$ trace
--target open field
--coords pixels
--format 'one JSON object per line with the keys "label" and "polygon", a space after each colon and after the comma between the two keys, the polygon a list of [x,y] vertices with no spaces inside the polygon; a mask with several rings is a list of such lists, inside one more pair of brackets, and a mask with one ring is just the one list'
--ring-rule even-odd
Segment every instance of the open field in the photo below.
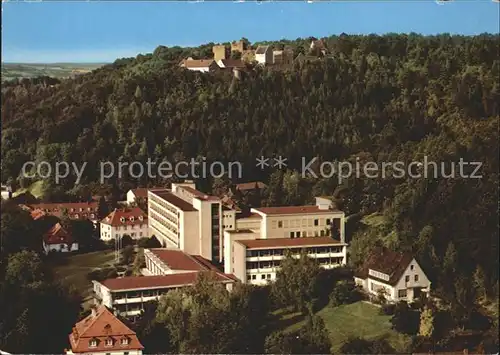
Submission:
{"label": "open field", "polygon": [[41,76],[47,76],[57,78],[59,79],[71,77],[75,75],[86,73],[105,65],[104,63],[60,63],[42,64],[44,63],[36,64],[12,63],[1,63],[1,72],[2,82],[12,80],[16,78],[22,79],[23,78],[31,78]]}
{"label": "open field", "polygon": [[85,302],[91,296],[92,288],[92,284],[87,277],[88,273],[95,269],[108,267],[114,264],[114,250],[102,250],[104,251],[99,251],[81,254],[71,255],[64,259],[64,264],[54,266],[54,271],[56,278],[69,287],[74,287],[78,293],[82,296]]}
{"label": "open field", "polygon": [[[333,351],[338,352],[343,343],[350,337],[360,337],[368,339],[373,339],[384,336],[397,351],[403,351],[410,340],[407,336],[398,333],[391,329],[390,316],[383,315],[379,314],[379,308],[373,305],[363,302],[356,302],[356,303],[334,307],[327,306],[316,314],[322,317],[329,332]],[[290,313],[282,315],[281,319],[286,331],[297,331],[305,322],[303,317],[296,313]]]}

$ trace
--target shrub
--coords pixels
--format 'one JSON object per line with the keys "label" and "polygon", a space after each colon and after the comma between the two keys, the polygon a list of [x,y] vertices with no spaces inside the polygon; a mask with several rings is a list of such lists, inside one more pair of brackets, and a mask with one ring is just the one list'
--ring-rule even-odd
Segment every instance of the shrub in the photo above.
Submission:
{"label": "shrub", "polygon": [[94,280],[101,281],[100,277],[101,275],[101,270],[99,269],[98,269],[90,271],[87,275],[87,279],[90,281]]}
{"label": "shrub", "polygon": [[147,238],[147,237],[139,239],[137,243],[138,246],[142,248],[161,248],[162,246],[161,244],[155,236],[150,237],[152,238]]}
{"label": "shrub", "polygon": [[116,278],[118,275],[117,270],[114,268],[110,269],[106,269],[109,271],[107,271],[105,279],[114,278]]}
{"label": "shrub", "polygon": [[344,280],[338,282],[335,286],[333,290],[330,295],[330,304],[333,306],[339,306],[339,305],[352,303],[360,300],[361,296],[360,292],[358,288],[352,280]]}
{"label": "shrub", "polygon": [[386,304],[381,306],[380,312],[385,315],[393,315],[395,311],[395,304]]}

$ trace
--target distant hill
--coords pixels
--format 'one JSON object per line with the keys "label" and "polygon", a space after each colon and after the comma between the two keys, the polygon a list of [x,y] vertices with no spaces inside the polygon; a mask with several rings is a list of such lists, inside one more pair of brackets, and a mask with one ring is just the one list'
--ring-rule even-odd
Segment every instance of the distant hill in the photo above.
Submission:
{"label": "distant hill", "polygon": [[12,80],[18,78],[20,79],[25,78],[32,78],[42,76],[47,76],[60,79],[86,73],[103,66],[106,63],[51,63],[43,64],[45,63],[36,64],[14,63],[1,63],[1,78],[2,82]]}

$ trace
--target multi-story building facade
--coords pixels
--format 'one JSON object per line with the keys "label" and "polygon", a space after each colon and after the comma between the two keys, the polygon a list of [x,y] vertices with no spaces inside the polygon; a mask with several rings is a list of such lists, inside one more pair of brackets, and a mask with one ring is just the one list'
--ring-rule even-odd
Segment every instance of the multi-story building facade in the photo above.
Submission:
{"label": "multi-story building facade", "polygon": [[145,249],[144,253],[146,265],[145,275],[109,279],[102,281],[93,281],[94,289],[94,299],[96,303],[104,305],[127,317],[133,317],[139,315],[144,308],[145,303],[157,299],[171,290],[186,287],[194,284],[202,273],[211,275],[215,280],[224,284],[229,291],[235,281],[234,276],[224,274],[207,260],[199,255],[188,255],[180,250],[172,249]]}
{"label": "multi-story building facade", "polygon": [[343,212],[334,208],[331,201],[327,198],[320,197],[316,197],[316,205],[273,207],[267,207],[251,209],[252,212],[260,216],[260,238],[295,238],[308,237],[331,236],[345,243],[345,233],[344,229],[345,221],[345,216]]}
{"label": "multi-story building facade", "polygon": [[[252,234],[247,231],[241,233],[235,238],[231,238],[231,244],[230,257],[225,258],[225,272],[229,271],[242,282],[257,285],[264,285],[276,279],[276,274],[280,267],[281,263],[286,256],[287,250],[294,255],[299,255],[301,251],[305,251],[309,257],[317,259],[321,267],[328,269],[346,264],[346,245],[329,237],[316,237],[292,239],[272,238],[274,239],[254,239]],[[229,234],[237,234],[235,233],[227,232]]]}
{"label": "multi-story building facade", "polygon": [[316,197],[316,205],[302,206],[268,207],[251,209],[251,214],[236,219],[236,230],[224,230],[224,268],[226,273],[232,273],[243,282],[261,285],[275,279],[277,270],[288,249],[295,255],[303,249],[311,257],[317,259],[322,267],[331,268],[347,264],[347,245],[345,241],[345,216],[343,212],[336,209],[330,199],[322,197]]}
{"label": "multi-story building facade", "polygon": [[114,240],[123,237],[124,235],[128,235],[133,239],[138,239],[149,236],[148,219],[147,215],[138,207],[131,208],[116,209],[112,212],[100,222],[100,231],[101,239],[105,241]]}
{"label": "multi-story building facade", "polygon": [[142,355],[143,346],[140,342],[135,332],[129,328],[104,306],[92,309],[91,314],[82,320],[75,324],[69,337],[70,349],[66,349],[66,354],[99,355]]}
{"label": "multi-story building facade", "polygon": [[189,254],[200,255],[209,260],[222,261],[223,240],[222,236],[223,226],[223,214],[221,200],[217,197],[204,194],[196,189],[194,183],[174,183],[171,190],[166,189],[152,190],[148,191],[148,211],[150,235],[155,235],[165,248],[177,248]]}

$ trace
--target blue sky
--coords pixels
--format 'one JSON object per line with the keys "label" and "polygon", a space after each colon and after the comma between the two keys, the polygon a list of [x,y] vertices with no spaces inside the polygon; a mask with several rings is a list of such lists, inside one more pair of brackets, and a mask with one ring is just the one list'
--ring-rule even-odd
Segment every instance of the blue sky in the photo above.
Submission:
{"label": "blue sky", "polygon": [[124,2],[113,1],[103,2],[18,2],[12,1],[2,2],[2,62],[42,63],[63,62],[109,62],[121,57],[128,57],[151,52],[159,45],[172,45],[191,46],[209,42],[222,42],[246,37],[251,41],[267,40],[313,36],[320,37],[344,32],[350,34],[386,33],[391,32],[402,33],[415,32],[425,34],[449,33],[476,34],[485,32],[499,33],[499,4],[488,0],[456,0],[440,6],[432,0],[368,1],[361,2],[353,0],[344,2],[315,3],[309,4],[304,1],[287,2],[243,3],[206,1],[201,3],[179,2],[149,2],[144,1]]}

